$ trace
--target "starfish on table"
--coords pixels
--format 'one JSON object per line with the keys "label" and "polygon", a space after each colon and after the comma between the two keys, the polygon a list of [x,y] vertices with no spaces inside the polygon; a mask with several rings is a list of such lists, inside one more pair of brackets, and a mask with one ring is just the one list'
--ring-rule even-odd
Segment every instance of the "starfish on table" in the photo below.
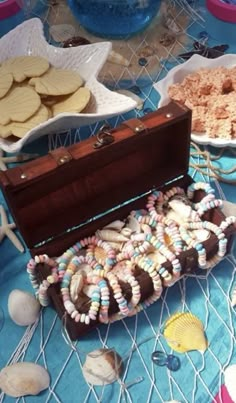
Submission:
{"label": "starfish on table", "polygon": [[24,248],[23,246],[13,231],[16,227],[15,223],[9,223],[7,217],[4,207],[1,204],[0,207],[0,215],[1,219],[0,232],[0,243],[4,237],[7,236],[9,239],[18,250],[23,253],[24,252]]}
{"label": "starfish on table", "polygon": [[24,153],[16,155],[17,156],[4,157],[4,153],[2,149],[0,149],[0,170],[5,171],[7,170],[7,165],[8,163],[21,162],[26,161],[31,159],[36,158],[40,155],[36,154],[32,154]]}

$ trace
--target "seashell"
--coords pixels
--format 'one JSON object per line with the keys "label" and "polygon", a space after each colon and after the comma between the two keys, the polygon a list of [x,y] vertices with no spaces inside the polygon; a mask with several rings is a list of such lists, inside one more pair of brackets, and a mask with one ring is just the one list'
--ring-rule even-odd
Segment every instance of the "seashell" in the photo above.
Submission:
{"label": "seashell", "polygon": [[0,388],[2,392],[9,396],[14,397],[20,397],[28,395],[38,395],[42,391],[48,388],[50,383],[50,378],[48,373],[45,368],[39,365],[33,363],[27,362],[19,362],[6,367],[1,370],[0,375]]}
{"label": "seashell", "polygon": [[119,65],[128,67],[129,65],[130,67],[130,61],[127,59],[122,55],[117,52],[116,52],[112,50],[109,54],[107,60],[111,63]]}
{"label": "seashell", "polygon": [[94,255],[95,257],[98,262],[98,263],[103,264],[105,261],[107,257],[106,251],[102,248],[97,246],[96,248],[95,246]]}
{"label": "seashell", "polygon": [[116,92],[124,95],[131,98],[135,101],[136,101],[137,104],[135,108],[139,110],[142,110],[143,108],[144,100],[136,94],[135,94],[132,92],[128,90],[124,89],[118,89]]}
{"label": "seashell", "polygon": [[91,266],[86,263],[81,263],[79,266],[79,274],[82,274],[85,278],[90,272],[91,274],[92,270]]}
{"label": "seashell", "polygon": [[113,350],[108,349],[103,349],[93,350],[91,353],[87,354],[85,362],[82,368],[83,375],[87,383],[94,385],[101,385],[99,386],[110,384],[114,382],[120,378],[123,369],[123,365],[121,357]]}
{"label": "seashell", "polygon": [[126,227],[124,227],[121,231],[120,233],[126,237],[130,237],[130,236],[132,232],[132,230],[130,228]]}
{"label": "seashell", "polygon": [[142,57],[149,57],[153,55],[154,55],[155,51],[151,46],[147,45],[148,46],[145,46],[142,48],[141,49],[138,53],[139,56]]}
{"label": "seashell", "polygon": [[236,364],[235,364],[227,367],[224,372],[225,385],[228,392],[233,402],[235,402],[236,400],[236,382],[235,384],[236,376]]}
{"label": "seashell", "polygon": [[182,225],[184,223],[184,219],[174,211],[173,210],[169,210],[171,211],[168,211],[166,215],[166,219],[172,220],[176,222],[177,224]]}
{"label": "seashell", "polygon": [[136,218],[131,215],[128,218],[128,224],[127,222],[126,227],[131,229],[133,233],[136,232],[138,233],[141,232],[141,228],[140,224]]}
{"label": "seashell", "polygon": [[90,285],[84,285],[83,289],[83,293],[89,297],[89,298],[93,298],[92,297],[93,292],[97,289],[97,286],[92,284],[88,284]]}
{"label": "seashell", "polygon": [[202,242],[208,239],[209,239],[210,235],[210,231],[204,229],[200,229],[198,230],[194,230],[193,232],[196,239]]}
{"label": "seashell", "polygon": [[179,200],[174,199],[169,202],[169,206],[179,215],[183,218],[188,218],[191,216],[192,210],[191,206],[187,205],[181,201]]}
{"label": "seashell", "polygon": [[166,262],[166,260],[165,256],[164,256],[157,250],[155,250],[155,251],[148,254],[147,256],[155,262],[160,264],[160,265],[165,262]]}
{"label": "seashell", "polygon": [[76,31],[74,27],[72,25],[68,24],[60,24],[56,25],[51,25],[49,29],[49,32],[54,41],[59,42],[64,42],[75,36]]}
{"label": "seashell", "polygon": [[152,232],[152,231],[151,227],[147,224],[141,224],[140,227],[141,227],[141,231],[142,231],[146,234],[151,234]]}
{"label": "seashell", "polygon": [[121,250],[123,247],[123,243],[109,242],[109,244],[113,249],[117,251],[121,251]]}
{"label": "seashell", "polygon": [[18,289],[14,289],[10,294],[8,300],[8,307],[9,315],[16,324],[20,326],[27,326],[33,324],[37,319],[39,315],[40,309],[40,304],[33,295],[27,292]]}
{"label": "seashell", "polygon": [[166,338],[167,342],[172,349],[178,352],[186,352],[194,350],[205,351],[208,346],[207,341],[205,337],[203,325],[201,321],[197,317],[191,313],[177,313],[173,315],[166,321],[164,329],[164,337]]}
{"label": "seashell", "polygon": [[141,242],[145,241],[146,237],[146,234],[144,233],[136,233],[138,234],[134,234],[131,236],[131,240],[135,242]]}
{"label": "seashell", "polygon": [[74,303],[78,298],[78,296],[82,289],[84,284],[84,279],[83,275],[77,272],[72,276],[70,286],[70,293],[71,299]]}
{"label": "seashell", "polygon": [[116,220],[112,222],[104,227],[103,229],[113,229],[119,231],[125,226],[125,223],[123,221],[119,220]]}
{"label": "seashell", "polygon": [[125,242],[129,240],[128,238],[123,235],[118,233],[118,232],[108,229],[104,229],[102,230],[98,230],[96,231],[96,235],[98,238],[108,242]]}
{"label": "seashell", "polygon": [[236,304],[236,288],[234,288],[234,289],[231,296],[231,307],[234,307]]}
{"label": "seashell", "polygon": [[115,273],[120,280],[126,281],[125,279],[127,275],[128,274],[132,274],[133,268],[133,264],[128,260],[123,260],[119,262],[112,268],[112,273]]}

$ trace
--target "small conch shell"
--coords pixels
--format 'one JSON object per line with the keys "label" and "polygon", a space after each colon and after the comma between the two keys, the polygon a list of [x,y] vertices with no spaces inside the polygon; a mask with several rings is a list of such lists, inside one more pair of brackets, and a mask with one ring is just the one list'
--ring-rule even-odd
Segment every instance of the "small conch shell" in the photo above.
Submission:
{"label": "small conch shell", "polygon": [[188,312],[186,313],[177,313],[171,316],[166,322],[164,328],[164,337],[166,338],[167,342],[172,349],[178,352],[182,352],[182,353],[194,350],[204,351],[208,348],[208,343],[205,336],[202,322],[193,314]]}
{"label": "small conch shell", "polygon": [[144,100],[136,94],[131,91],[124,89],[120,89],[115,92],[117,92],[133,99],[136,103],[137,104],[135,108],[139,110],[142,110],[143,108]]}
{"label": "small conch shell", "polygon": [[115,231],[108,229],[104,229],[102,230],[98,230],[96,231],[96,235],[98,238],[108,242],[125,242],[129,240],[130,239],[121,234]]}
{"label": "small conch shell", "polygon": [[125,236],[126,237],[130,237],[130,236],[132,232],[132,230],[130,228],[126,227],[125,227],[121,230],[121,234]]}
{"label": "small conch shell", "polygon": [[135,232],[139,233],[141,231],[141,227],[140,224],[136,218],[131,215],[130,215],[128,219],[128,224],[127,222],[126,227],[127,227],[131,229],[133,233]]}
{"label": "small conch shell", "polygon": [[75,273],[72,277],[71,279],[70,288],[70,294],[72,302],[75,302],[78,298],[78,296],[81,291],[83,287],[84,283],[83,275],[79,273]]}
{"label": "small conch shell", "polygon": [[123,243],[115,242],[109,242],[109,245],[116,251],[121,251],[123,247]]}
{"label": "small conch shell", "polygon": [[112,222],[105,226],[103,229],[111,229],[119,231],[125,226],[125,223],[123,221],[119,220],[116,220]]}
{"label": "small conch shell", "polygon": [[116,52],[112,50],[109,54],[107,60],[112,63],[115,64],[117,64],[122,66],[126,66],[126,67],[130,66],[130,61],[127,59],[122,55],[117,52]]}
{"label": "small conch shell", "polygon": [[234,288],[234,289],[231,296],[231,307],[234,307],[236,304],[236,288]]}

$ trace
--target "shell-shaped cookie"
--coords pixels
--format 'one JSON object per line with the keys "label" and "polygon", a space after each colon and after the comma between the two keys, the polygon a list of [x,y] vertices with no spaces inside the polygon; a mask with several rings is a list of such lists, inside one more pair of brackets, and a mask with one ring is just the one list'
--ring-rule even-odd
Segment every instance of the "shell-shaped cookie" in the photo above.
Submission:
{"label": "shell-shaped cookie", "polygon": [[82,111],[86,106],[89,102],[91,94],[89,89],[84,87],[78,89],[75,93],[69,96],[66,100],[59,102],[52,106],[53,117],[61,113],[78,113]]}
{"label": "shell-shaped cookie", "polygon": [[70,285],[70,293],[71,299],[74,303],[77,300],[78,296],[82,289],[84,284],[84,279],[83,275],[77,272],[72,277]]}
{"label": "shell-shaped cookie", "polygon": [[35,87],[36,92],[43,95],[49,95],[53,96],[66,95],[74,93],[79,88],[83,85],[83,80],[81,76],[76,72],[69,70],[58,69],[54,68],[50,68],[45,74],[40,77],[32,78],[29,80],[29,84]]}
{"label": "shell-shaped cookie", "polygon": [[102,230],[97,230],[96,235],[98,238],[108,242],[110,241],[113,242],[125,242],[129,240],[128,238],[121,234],[115,231],[108,229],[104,229]]}
{"label": "shell-shaped cookie", "polygon": [[8,72],[12,74],[16,82],[21,82],[28,78],[34,77],[38,77],[45,73],[49,68],[49,62],[45,59],[41,57],[37,56],[20,56],[13,58],[9,59],[3,62],[2,65]]}
{"label": "shell-shaped cookie", "polygon": [[166,322],[164,328],[164,337],[166,338],[167,342],[172,349],[178,352],[182,352],[182,353],[194,350],[204,351],[207,349],[208,345],[204,332],[203,324],[196,316],[191,313],[177,313],[171,316]]}
{"label": "shell-shaped cookie", "polygon": [[40,96],[31,88],[23,87],[19,87],[21,88],[16,88],[9,92],[4,98],[0,99],[0,124],[5,125],[11,121],[18,122],[23,122],[30,118],[39,108],[41,104]]}
{"label": "shell-shaped cookie", "polygon": [[4,126],[0,125],[0,135],[3,139],[11,135],[21,138],[25,136],[25,134],[35,127],[44,122],[49,118],[49,112],[48,108],[43,105],[42,104],[35,114],[24,122],[12,122]]}
{"label": "shell-shaped cookie", "polygon": [[2,68],[0,68],[0,98],[4,97],[7,93],[11,87],[13,83],[13,75],[4,69]]}

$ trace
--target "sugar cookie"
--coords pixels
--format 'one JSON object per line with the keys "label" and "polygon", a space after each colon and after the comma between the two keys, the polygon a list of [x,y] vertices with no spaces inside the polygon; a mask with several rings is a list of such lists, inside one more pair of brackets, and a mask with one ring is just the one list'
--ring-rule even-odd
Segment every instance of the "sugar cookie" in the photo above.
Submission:
{"label": "sugar cookie", "polygon": [[3,62],[2,65],[9,73],[12,73],[13,77],[16,82],[21,82],[28,78],[34,77],[38,77],[45,73],[49,68],[49,62],[45,59],[41,57],[37,56],[21,56],[9,59]]}
{"label": "sugar cookie", "polygon": [[4,97],[7,93],[11,87],[13,83],[13,78],[12,74],[8,72],[3,68],[0,67],[0,98]]}
{"label": "sugar cookie", "polygon": [[23,122],[30,118],[39,108],[41,104],[40,96],[31,88],[25,87],[21,87],[19,88],[15,88],[8,93],[4,98],[0,99],[0,124],[5,125],[12,121],[19,122]]}
{"label": "sugar cookie", "polygon": [[75,93],[70,96],[65,100],[58,103],[52,106],[53,117],[61,113],[67,112],[78,113],[84,109],[88,103],[90,99],[90,91],[87,87],[83,87],[78,89]]}
{"label": "sugar cookie", "polygon": [[49,118],[49,113],[47,108],[43,105],[41,105],[39,109],[34,115],[24,122],[12,122],[5,126],[1,125],[0,126],[0,137],[5,138],[10,137],[8,136],[13,135],[20,138],[24,137],[25,134],[32,129],[45,121]]}
{"label": "sugar cookie", "polygon": [[66,95],[70,94],[74,92],[83,85],[83,80],[80,75],[76,72],[68,70],[64,70],[60,69],[50,68],[45,74],[40,77],[36,78],[32,78],[29,80],[29,84],[35,87],[36,92],[43,95],[49,95],[53,96]]}

